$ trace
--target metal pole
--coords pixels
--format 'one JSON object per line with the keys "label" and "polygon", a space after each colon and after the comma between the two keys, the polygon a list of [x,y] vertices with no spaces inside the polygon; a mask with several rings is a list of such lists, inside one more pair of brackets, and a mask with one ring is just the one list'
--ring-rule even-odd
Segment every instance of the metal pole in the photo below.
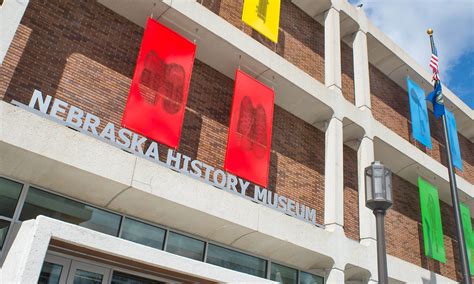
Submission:
{"label": "metal pole", "polygon": [[456,227],[456,233],[459,251],[461,268],[464,281],[467,284],[471,284],[472,282],[470,274],[467,251],[460,212],[459,202],[457,189],[456,180],[452,164],[452,159],[450,150],[450,144],[448,136],[447,127],[446,116],[444,115],[442,115],[446,149],[446,154],[448,162],[449,176],[450,185],[451,189],[451,196],[452,200],[455,219]]}
{"label": "metal pole", "polygon": [[[445,143],[445,148],[447,160],[451,193],[454,214],[456,227],[456,234],[459,251],[459,255],[463,279],[465,284],[472,284],[470,273],[467,252],[463,229],[462,220],[460,214],[458,195],[455,175],[453,167],[451,154],[450,149],[450,143],[447,129],[446,114],[442,115]],[[430,41],[432,53],[434,49],[433,31],[429,28],[428,33],[430,37]],[[437,80],[436,83],[441,84]]]}
{"label": "metal pole", "polygon": [[373,212],[376,218],[376,228],[377,248],[377,252],[378,274],[378,278],[379,284],[388,284],[388,274],[387,267],[386,248],[385,243],[384,224],[385,210],[379,209],[375,209]]}

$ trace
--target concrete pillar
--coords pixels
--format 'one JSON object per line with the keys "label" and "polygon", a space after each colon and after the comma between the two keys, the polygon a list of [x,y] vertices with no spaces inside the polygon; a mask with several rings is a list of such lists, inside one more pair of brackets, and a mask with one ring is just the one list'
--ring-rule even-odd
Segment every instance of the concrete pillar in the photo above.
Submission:
{"label": "concrete pillar", "polygon": [[325,213],[324,211],[326,229],[330,231],[339,231],[343,233],[344,216],[343,213],[344,204],[343,193],[344,186],[343,165],[343,122],[338,118],[333,116],[328,122],[325,134]]}
{"label": "concrete pillar", "polygon": [[339,11],[332,7],[326,12],[324,21],[325,35],[325,86],[342,94],[341,64],[340,31],[340,18]]}
{"label": "concrete pillar", "polygon": [[343,269],[340,269],[336,267],[334,267],[330,269],[326,279],[325,283],[330,284],[338,284],[343,283],[345,282],[344,271]]}
{"label": "concrete pillar", "polygon": [[3,1],[2,0],[3,4],[0,8],[0,65],[2,64],[5,56],[9,47],[18,28],[21,20],[30,0],[20,0],[10,1]]}
{"label": "concrete pillar", "polygon": [[368,53],[367,44],[367,36],[365,32],[359,29],[355,34],[353,42],[354,83],[355,95],[355,106],[363,110],[370,110],[371,108],[370,86],[369,73]]}
{"label": "concrete pillar", "polygon": [[357,154],[358,158],[358,172],[359,206],[359,225],[360,237],[361,243],[368,245],[372,245],[375,249],[376,233],[376,228],[375,219],[372,211],[365,206],[365,175],[364,171],[366,167],[370,165],[374,160],[374,143],[372,139],[366,136],[364,136],[361,141],[358,150]]}

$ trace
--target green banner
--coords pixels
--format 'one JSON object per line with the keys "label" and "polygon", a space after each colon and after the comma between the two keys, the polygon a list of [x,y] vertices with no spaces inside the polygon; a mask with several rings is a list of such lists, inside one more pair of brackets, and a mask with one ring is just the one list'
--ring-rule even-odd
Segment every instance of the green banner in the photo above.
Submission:
{"label": "green banner", "polygon": [[438,192],[436,188],[420,177],[418,179],[418,183],[420,195],[420,202],[422,221],[425,255],[444,263],[446,263],[446,256],[444,246],[444,242],[440,208]]}
{"label": "green banner", "polygon": [[465,204],[461,203],[460,202],[461,220],[462,218],[463,230],[466,244],[468,256],[469,264],[471,275],[474,275],[474,267],[473,263],[472,258],[474,255],[474,236],[472,230],[472,226],[470,210]]}

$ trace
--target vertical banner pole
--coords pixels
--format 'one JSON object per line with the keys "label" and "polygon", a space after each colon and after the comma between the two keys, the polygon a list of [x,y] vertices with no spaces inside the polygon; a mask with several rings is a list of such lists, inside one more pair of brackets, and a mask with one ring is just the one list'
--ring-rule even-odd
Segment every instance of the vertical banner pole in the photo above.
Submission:
{"label": "vertical banner pole", "polygon": [[[464,283],[472,284],[469,267],[467,252],[461,217],[458,196],[456,181],[455,175],[453,167],[451,154],[450,149],[450,143],[447,128],[447,123],[446,116],[444,113],[442,116],[444,132],[445,144],[445,148],[447,160],[451,193],[456,227],[456,234],[459,251],[459,256]],[[428,33],[430,37],[431,50],[434,51],[434,42],[432,32],[432,30],[429,30]],[[440,82],[436,80],[435,84],[440,84]]]}

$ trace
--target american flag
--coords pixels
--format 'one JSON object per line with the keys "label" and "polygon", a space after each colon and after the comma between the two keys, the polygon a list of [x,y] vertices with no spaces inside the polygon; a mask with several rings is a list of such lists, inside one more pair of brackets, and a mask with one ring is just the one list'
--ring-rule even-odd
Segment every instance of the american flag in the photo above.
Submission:
{"label": "american flag", "polygon": [[432,68],[433,74],[433,80],[438,81],[440,80],[439,75],[439,70],[438,61],[437,50],[433,43],[432,53],[429,66]]}

